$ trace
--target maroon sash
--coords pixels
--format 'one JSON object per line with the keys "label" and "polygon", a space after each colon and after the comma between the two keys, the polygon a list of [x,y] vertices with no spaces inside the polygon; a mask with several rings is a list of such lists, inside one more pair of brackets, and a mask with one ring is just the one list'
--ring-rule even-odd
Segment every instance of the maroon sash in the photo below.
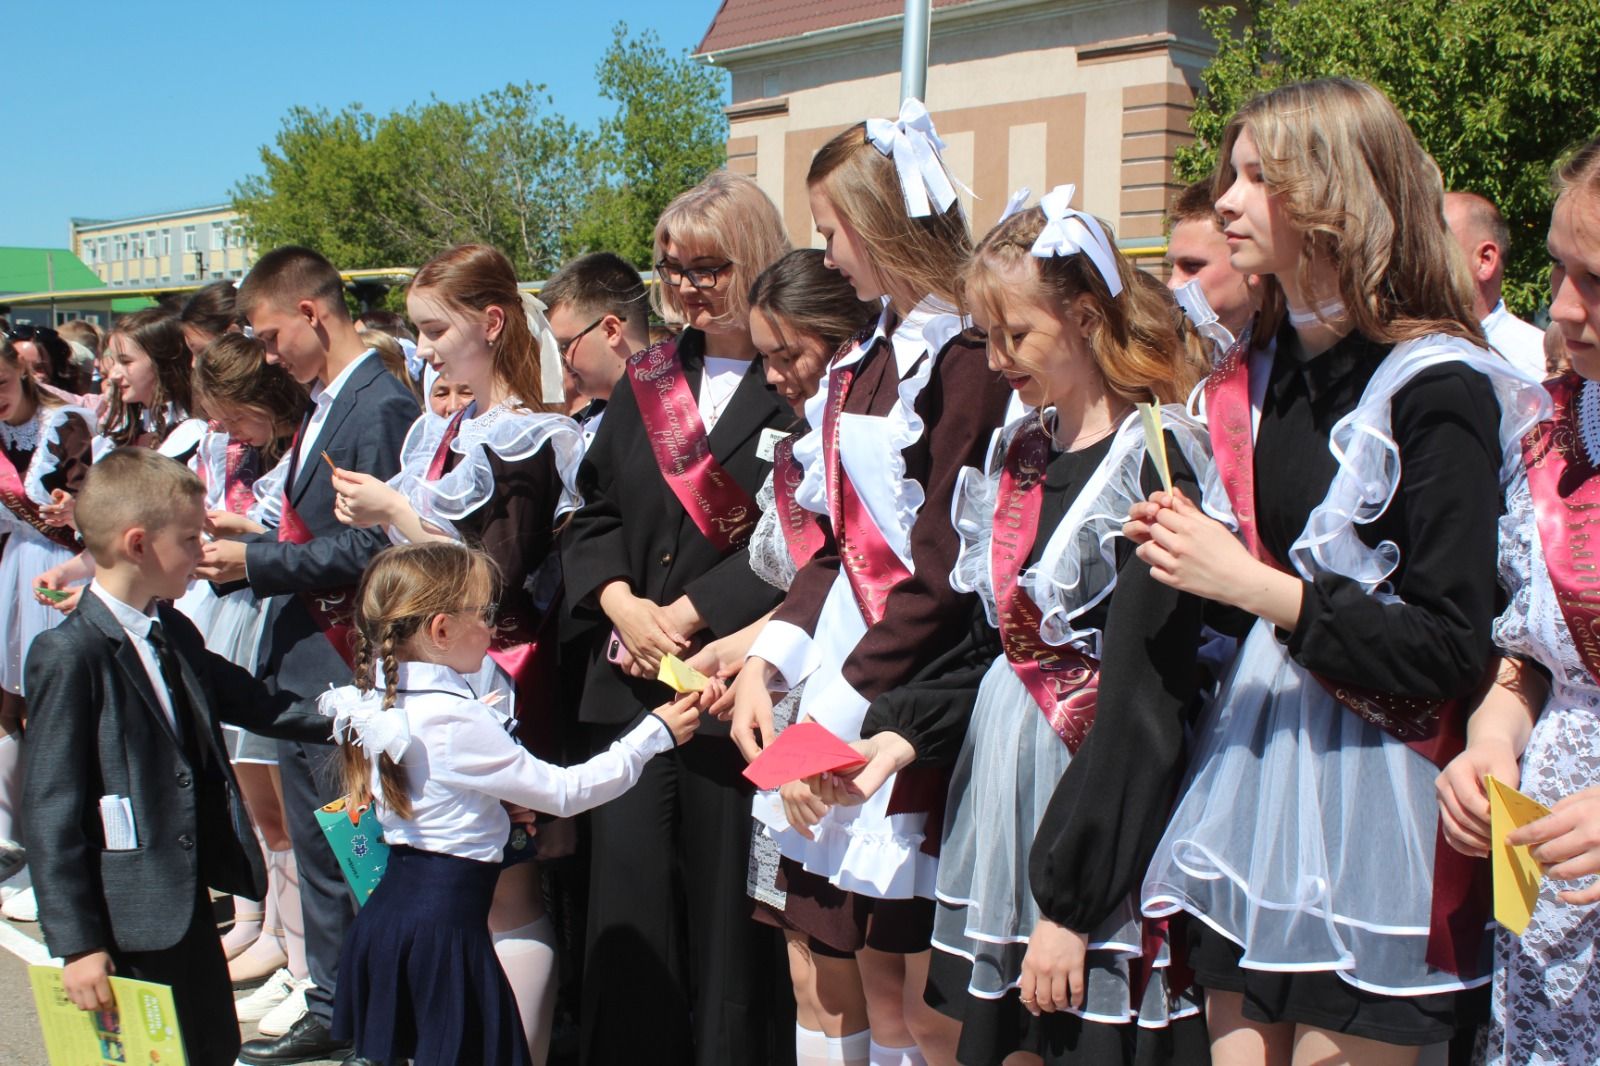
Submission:
{"label": "maroon sash", "polygon": [[1595,564],[1600,545],[1593,542],[1600,522],[1600,479],[1589,459],[1578,429],[1577,400],[1583,379],[1570,372],[1546,385],[1555,406],[1552,419],[1535,427],[1523,439],[1523,455],[1547,569],[1557,601],[1576,648],[1592,678],[1600,682],[1600,572]]}
{"label": "maroon sash", "polygon": [[260,452],[254,446],[230,439],[226,447],[225,460],[225,482],[223,496],[224,508],[233,513],[243,515],[247,513],[255,502],[253,486],[260,473]]}
{"label": "maroon sash", "polygon": [[[350,613],[353,609],[355,588],[352,586],[334,590],[302,591],[296,594],[318,627],[343,661],[353,669],[354,664],[353,643],[353,627],[350,621]],[[278,535],[278,541],[300,545],[309,543],[314,536],[290,502],[286,485],[283,500]]]}
{"label": "maroon sash", "polygon": [[824,414],[823,447],[830,515],[841,562],[860,610],[868,626],[876,625],[884,617],[888,596],[894,587],[910,577],[910,573],[878,529],[843,469],[840,454],[840,416],[860,363],[836,370]]}
{"label": "maroon sash", "polygon": [[758,510],[753,500],[713,457],[695,397],[688,386],[678,355],[676,341],[668,340],[630,356],[628,366],[636,401],[658,468],[697,529],[722,553],[730,552],[744,545],[753,529]]}
{"label": "maroon sash", "polygon": [[[69,526],[53,526],[44,521],[39,506],[27,495],[22,477],[4,451],[0,449],[0,502],[18,518],[56,545],[73,551],[77,551],[76,532]],[[38,447],[46,447],[42,439]]]}
{"label": "maroon sash", "polygon": [[1071,646],[1050,646],[1039,634],[1043,615],[1018,578],[1036,540],[1043,495],[1042,487],[1050,451],[1050,435],[1037,421],[1029,421],[1017,433],[1006,452],[994,517],[990,559],[1002,643],[1009,664],[1071,753],[1076,754],[1094,721],[1100,664]]}
{"label": "maroon sash", "polygon": [[824,544],[826,535],[819,521],[819,516],[800,505],[796,498],[797,491],[803,480],[803,468],[793,457],[793,446],[799,434],[797,433],[780,441],[775,445],[772,471],[775,508],[788,550],[797,568],[804,567]]}
{"label": "maroon sash", "polygon": [[[1215,462],[1238,522],[1242,541],[1257,559],[1287,573],[1293,572],[1264,548],[1257,526],[1254,480],[1254,444],[1248,363],[1250,336],[1248,331],[1226,354],[1205,383],[1207,421]],[[1460,854],[1446,843],[1441,826],[1436,836],[1433,897],[1426,960],[1430,966],[1456,975],[1475,964],[1489,910],[1487,863]],[[1466,708],[1463,700],[1443,701],[1374,691],[1314,674],[1310,675],[1341,705],[1397,739],[1441,769],[1465,748]]]}

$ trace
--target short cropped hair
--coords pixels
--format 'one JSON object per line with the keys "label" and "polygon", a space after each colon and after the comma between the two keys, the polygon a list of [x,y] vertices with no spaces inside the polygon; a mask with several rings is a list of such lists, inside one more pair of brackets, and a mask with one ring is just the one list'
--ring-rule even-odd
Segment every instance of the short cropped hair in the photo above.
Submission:
{"label": "short cropped hair", "polygon": [[1220,231],[1223,227],[1222,219],[1216,210],[1212,177],[1208,176],[1189,185],[1179,192],[1170,205],[1167,215],[1168,232],[1185,222],[1196,221],[1212,222]]}
{"label": "short cropped hair", "polygon": [[648,322],[649,306],[647,290],[639,273],[621,257],[611,252],[600,251],[581,256],[564,265],[539,291],[539,298],[552,310],[559,306],[567,307],[581,317],[599,314],[613,314],[620,320],[644,324]]}
{"label": "short cropped hair", "polygon": [[75,520],[89,553],[99,562],[121,535],[135,526],[154,532],[166,528],[186,503],[205,501],[205,486],[186,466],[153,450],[139,447],[118,447],[89,468],[76,499]]}
{"label": "short cropped hair", "polygon": [[1465,209],[1465,216],[1472,231],[1495,244],[1502,257],[1510,250],[1510,234],[1509,227],[1497,206],[1486,197],[1478,193],[1452,190],[1447,195],[1456,199]]}
{"label": "short cropped hair", "polygon": [[263,255],[252,267],[239,286],[236,305],[240,314],[247,315],[260,304],[270,302],[279,306],[292,306],[305,299],[321,302],[338,316],[349,318],[349,312],[344,300],[344,283],[337,270],[324,256],[310,248],[291,245],[277,248]]}

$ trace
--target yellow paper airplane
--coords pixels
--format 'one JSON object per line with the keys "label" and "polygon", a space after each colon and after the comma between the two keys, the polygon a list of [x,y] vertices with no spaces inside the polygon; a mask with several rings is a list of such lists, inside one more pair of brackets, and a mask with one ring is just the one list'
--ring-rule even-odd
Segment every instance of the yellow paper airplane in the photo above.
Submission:
{"label": "yellow paper airplane", "polygon": [[1491,811],[1491,841],[1490,854],[1493,877],[1493,904],[1495,920],[1514,934],[1521,935],[1529,924],[1544,873],[1543,867],[1533,858],[1527,845],[1511,846],[1504,841],[1507,834],[1550,813],[1549,809],[1488,775],[1485,780]]}
{"label": "yellow paper airplane", "polygon": [[679,693],[686,693],[703,691],[710,681],[704,674],[689,666],[676,656],[669,653],[662,657],[658,671],[658,679]]}
{"label": "yellow paper airplane", "polygon": [[1160,405],[1155,403],[1136,403],[1143,428],[1147,453],[1155,463],[1162,485],[1170,493],[1172,486]]}

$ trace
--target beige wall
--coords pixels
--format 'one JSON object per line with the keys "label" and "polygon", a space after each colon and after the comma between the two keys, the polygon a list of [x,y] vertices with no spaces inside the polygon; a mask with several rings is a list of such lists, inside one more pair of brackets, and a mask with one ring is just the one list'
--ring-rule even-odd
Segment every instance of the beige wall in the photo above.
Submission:
{"label": "beige wall", "polygon": [[[934,24],[926,101],[947,144],[946,163],[977,197],[963,196],[977,234],[995,222],[1011,191],[1026,184],[1036,196],[1065,181],[1078,185],[1075,204],[1111,222],[1124,241],[1160,240],[1162,211],[1174,188],[1170,175],[1173,151],[1189,139],[1186,124],[1203,55],[1194,4],[1128,0],[1119,3],[1061,2],[1022,12]],[[815,47],[778,56],[727,59],[733,86],[728,147],[729,167],[753,175],[779,206],[797,244],[815,244],[803,183],[811,156],[832,134],[866,117],[891,117],[899,107],[899,38],[886,35],[876,41]]]}

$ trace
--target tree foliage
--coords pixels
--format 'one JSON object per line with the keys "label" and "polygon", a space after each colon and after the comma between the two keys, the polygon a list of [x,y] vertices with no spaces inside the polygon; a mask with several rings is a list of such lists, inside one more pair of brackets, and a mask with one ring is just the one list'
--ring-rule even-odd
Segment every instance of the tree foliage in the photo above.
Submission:
{"label": "tree foliage", "polygon": [[1203,77],[1203,90],[1190,123],[1198,141],[1178,154],[1179,179],[1198,180],[1215,167],[1217,146],[1230,116],[1254,94],[1286,82],[1340,74],[1360,78],[1388,92],[1440,168],[1446,188],[1478,192],[1498,204],[1513,234],[1504,295],[1512,309],[1527,314],[1545,300],[1547,269],[1544,241],[1550,209],[1549,176],[1553,162],[1568,148],[1600,131],[1600,0],[1317,0],[1247,0],[1242,9],[1231,4],[1206,10],[1202,15],[1219,48]]}
{"label": "tree foliage", "polygon": [[613,249],[641,267],[648,266],[654,221],[669,200],[723,162],[725,135],[721,73],[668,53],[652,31],[632,38],[621,23],[596,71],[596,86],[617,110],[591,133],[550,111],[553,101],[542,86],[515,83],[460,104],[433,99],[383,116],[354,103],[337,112],[291,108],[272,144],[261,149],[262,173],[246,178],[233,190],[233,203],[251,240],[260,248],[295,242],[315,247],[344,269],[419,265],[449,245],[471,241],[496,245],[508,255],[522,278],[545,277],[570,255],[597,248]]}

